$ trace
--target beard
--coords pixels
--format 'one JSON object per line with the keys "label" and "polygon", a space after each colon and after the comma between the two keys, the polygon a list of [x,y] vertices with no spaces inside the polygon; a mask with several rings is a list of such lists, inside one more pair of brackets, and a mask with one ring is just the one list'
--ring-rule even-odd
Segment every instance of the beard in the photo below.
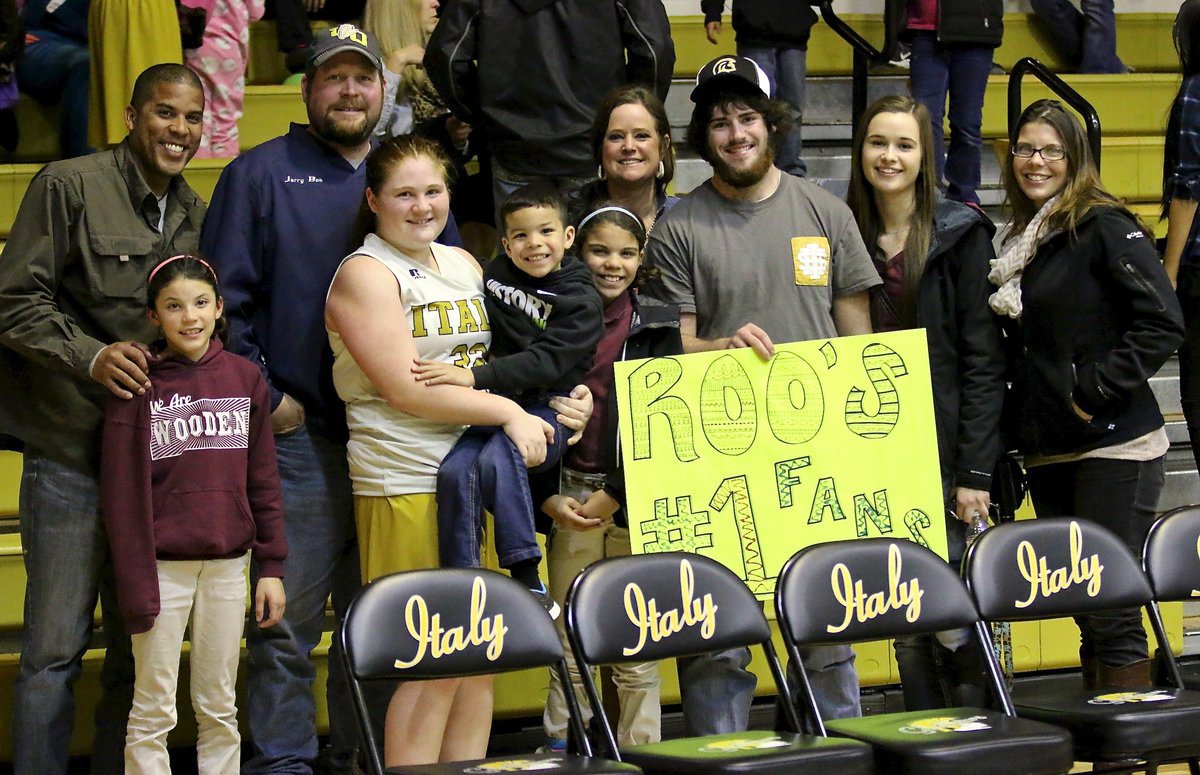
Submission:
{"label": "beard", "polygon": [[378,108],[373,112],[365,105],[354,104],[348,107],[363,108],[366,112],[361,119],[349,122],[336,119],[329,116],[333,111],[347,106],[343,105],[331,107],[324,116],[310,116],[310,122],[317,136],[328,143],[345,147],[351,147],[361,145],[369,138],[379,118],[380,112]]}
{"label": "beard", "polygon": [[742,168],[734,168],[717,153],[711,153],[712,158],[710,162],[718,178],[733,188],[743,189],[752,187],[761,181],[771,169],[775,159],[774,151],[769,143],[760,147],[762,151],[759,155],[749,166]]}

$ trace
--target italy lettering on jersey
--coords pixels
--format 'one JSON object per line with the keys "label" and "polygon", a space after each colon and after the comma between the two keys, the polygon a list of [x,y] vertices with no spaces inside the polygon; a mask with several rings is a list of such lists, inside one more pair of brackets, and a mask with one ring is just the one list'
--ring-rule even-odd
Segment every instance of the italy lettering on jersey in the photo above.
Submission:
{"label": "italy lettering on jersey", "polygon": [[161,400],[151,401],[150,414],[151,429],[150,450],[151,460],[175,457],[189,451],[209,449],[248,449],[250,397],[206,398],[193,400],[190,396],[176,395],[168,402]]}
{"label": "italy lettering on jersey", "polygon": [[539,298],[523,289],[517,288],[504,284],[493,278],[486,281],[487,291],[496,299],[505,305],[519,309],[531,319],[538,328],[544,329],[553,309],[553,304]]}
{"label": "italy lettering on jersey", "polygon": [[412,306],[412,334],[414,338],[423,338],[430,335],[430,329],[439,336],[473,333],[490,330],[485,309],[481,298],[464,298],[452,300],[440,300]]}

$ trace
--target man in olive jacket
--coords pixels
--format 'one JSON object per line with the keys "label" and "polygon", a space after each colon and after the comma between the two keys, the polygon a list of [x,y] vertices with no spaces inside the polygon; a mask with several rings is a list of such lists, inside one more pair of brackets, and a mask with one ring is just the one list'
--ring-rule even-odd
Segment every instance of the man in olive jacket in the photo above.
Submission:
{"label": "man in olive jacket", "polygon": [[155,333],[146,316],[146,280],[149,270],[166,257],[196,250],[206,206],[180,175],[199,146],[204,100],[199,79],[181,64],[151,66],[137,78],[125,117],[129,135],[114,149],[46,165],[33,179],[18,212],[0,262],[0,433],[21,441],[25,454],[19,510],[27,583],[20,666],[13,717],[15,775],[53,775],[66,772],[74,713],[73,687],[81,672],[83,652],[89,647],[97,594],[101,592],[106,651],[93,752],[93,772],[120,773],[133,681],[132,656],[116,605],[107,541],[99,513],[97,476],[103,405],[109,392],[126,399],[147,388],[147,346]]}

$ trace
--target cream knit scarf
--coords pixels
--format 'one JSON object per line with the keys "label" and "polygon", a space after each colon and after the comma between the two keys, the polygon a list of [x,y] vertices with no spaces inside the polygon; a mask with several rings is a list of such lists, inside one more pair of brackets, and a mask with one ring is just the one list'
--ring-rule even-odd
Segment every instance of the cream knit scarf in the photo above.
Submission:
{"label": "cream knit scarf", "polygon": [[1060,198],[1056,195],[1047,201],[1033,217],[1020,236],[1011,242],[996,259],[990,261],[989,281],[999,289],[989,297],[989,304],[995,313],[1017,319],[1022,314],[1021,280],[1024,269],[1036,254],[1037,248],[1043,243],[1057,234],[1059,229],[1041,235],[1043,223]]}

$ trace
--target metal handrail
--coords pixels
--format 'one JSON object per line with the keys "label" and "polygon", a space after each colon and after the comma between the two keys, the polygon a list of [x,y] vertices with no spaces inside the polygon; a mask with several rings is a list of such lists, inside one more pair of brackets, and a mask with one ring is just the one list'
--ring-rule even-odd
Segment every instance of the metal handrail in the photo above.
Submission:
{"label": "metal handrail", "polygon": [[1033,75],[1061,100],[1082,116],[1088,137],[1088,143],[1092,153],[1094,162],[1099,172],[1101,161],[1101,142],[1102,132],[1099,117],[1094,107],[1076,90],[1051,71],[1037,59],[1027,57],[1018,61],[1010,71],[1008,87],[1008,131],[1010,142],[1015,144],[1017,124],[1024,108],[1021,97],[1021,86],[1023,77],[1028,73]]}
{"label": "metal handrail", "polygon": [[810,4],[819,8],[822,19],[834,32],[851,46],[853,58],[852,83],[852,133],[856,132],[859,121],[867,106],[867,85],[869,64],[883,60],[883,54],[838,16],[832,8],[832,0],[809,0]]}

